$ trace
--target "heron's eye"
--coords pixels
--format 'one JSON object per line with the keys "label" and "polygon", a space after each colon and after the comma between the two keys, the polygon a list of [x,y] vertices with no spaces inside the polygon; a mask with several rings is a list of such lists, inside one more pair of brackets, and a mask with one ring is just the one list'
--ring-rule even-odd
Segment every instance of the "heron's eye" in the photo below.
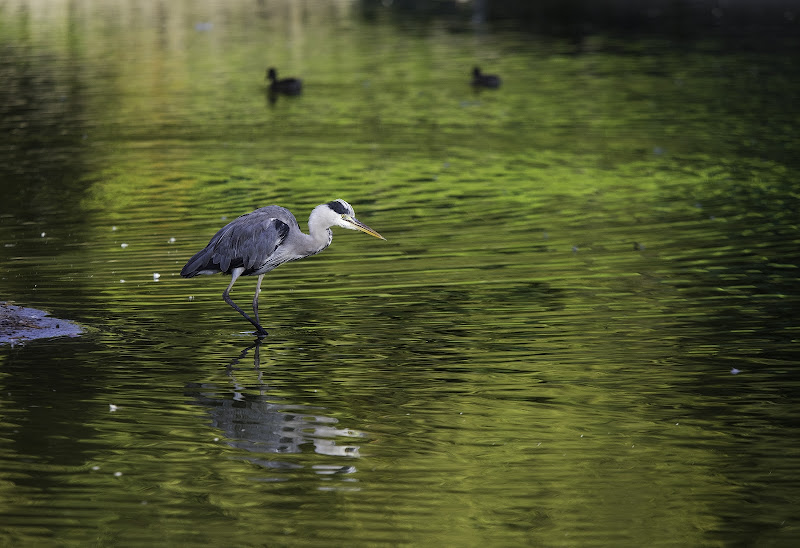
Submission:
{"label": "heron's eye", "polygon": [[348,216],[346,214],[342,214],[341,217],[343,220],[347,220]]}

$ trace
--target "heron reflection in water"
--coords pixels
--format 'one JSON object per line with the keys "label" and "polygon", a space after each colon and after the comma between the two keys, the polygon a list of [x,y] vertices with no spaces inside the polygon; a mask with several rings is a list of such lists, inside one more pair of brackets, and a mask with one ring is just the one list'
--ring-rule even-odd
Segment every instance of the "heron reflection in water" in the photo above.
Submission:
{"label": "heron reflection in water", "polygon": [[[261,208],[239,217],[218,231],[211,239],[206,247],[194,255],[181,270],[181,276],[187,278],[199,275],[222,273],[231,275],[231,282],[223,293],[223,299],[255,327],[257,336],[261,338],[269,334],[260,324],[258,302],[264,275],[284,263],[304,258],[318,253],[330,245],[332,238],[330,227],[335,226],[364,232],[372,236],[385,240],[383,236],[355,218],[353,208],[344,200],[338,199],[314,208],[308,218],[309,235],[302,232],[295,217],[288,209],[274,205]],[[252,303],[255,318],[251,317],[231,299],[229,294],[234,284],[240,276],[258,276],[255,293]]]}
{"label": "heron reflection in water", "polygon": [[[308,467],[304,464],[310,459],[298,458],[282,458],[274,455],[313,453],[337,458],[320,463],[316,459],[308,469],[319,476],[351,476],[357,472],[355,459],[359,458],[362,440],[369,435],[365,432],[341,424],[327,408],[293,401],[291,390],[274,389],[265,382],[262,375],[260,350],[263,342],[257,339],[238,354],[226,367],[227,382],[211,381],[187,384],[187,394],[193,397],[193,402],[205,409],[210,419],[210,425],[219,432],[228,446],[243,451],[238,457],[272,470],[294,470]],[[282,375],[292,375],[284,368],[269,371],[278,385]],[[252,351],[252,365],[246,359]],[[265,356],[266,364],[273,361]]]}

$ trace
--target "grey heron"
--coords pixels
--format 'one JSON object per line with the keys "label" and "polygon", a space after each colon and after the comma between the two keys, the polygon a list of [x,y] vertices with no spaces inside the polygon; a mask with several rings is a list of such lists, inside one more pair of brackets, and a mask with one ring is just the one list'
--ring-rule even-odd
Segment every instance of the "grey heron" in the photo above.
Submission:
{"label": "grey heron", "polygon": [[483,74],[479,67],[474,67],[472,73],[473,74],[472,85],[476,87],[493,88],[499,88],[501,84],[501,79],[499,76],[492,74]]}
{"label": "grey heron", "polygon": [[276,68],[269,68],[266,77],[270,82],[269,91],[272,93],[282,93],[288,95],[299,95],[302,91],[302,80],[295,78],[290,78],[278,79]]}
{"label": "grey heron", "polygon": [[[231,275],[231,282],[223,293],[223,299],[255,327],[259,338],[266,336],[268,332],[259,324],[258,301],[264,275],[284,263],[304,258],[319,253],[331,244],[332,238],[330,227],[335,226],[361,231],[378,238],[385,240],[383,236],[355,218],[353,208],[344,200],[338,199],[314,208],[308,218],[309,235],[302,232],[295,217],[288,209],[275,205],[263,207],[239,217],[222,228],[213,236],[206,247],[194,255],[181,270],[181,276],[186,278],[207,274],[223,273]],[[254,319],[232,301],[229,294],[234,284],[240,276],[258,276],[253,303]]]}

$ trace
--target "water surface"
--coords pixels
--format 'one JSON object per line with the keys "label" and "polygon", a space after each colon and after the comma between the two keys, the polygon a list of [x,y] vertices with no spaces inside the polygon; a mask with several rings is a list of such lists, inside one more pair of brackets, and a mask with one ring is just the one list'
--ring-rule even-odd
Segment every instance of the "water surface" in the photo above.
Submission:
{"label": "water surface", "polygon": [[[53,3],[6,3],[0,10],[3,85],[0,225],[2,298],[80,321],[87,335],[0,348],[0,475],[2,542],[15,545],[101,545],[184,544],[297,545],[789,546],[797,542],[798,436],[798,170],[796,49],[728,50],[712,40],[688,46],[659,39],[624,40],[599,34],[576,43],[503,28],[456,29],[439,21],[396,20],[392,12],[362,13],[357,4],[331,3],[315,10],[298,3]],[[339,229],[323,254],[276,269],[265,278],[260,314],[271,336],[256,345],[249,325],[221,300],[225,277],[179,278],[180,267],[226,222],[257,207],[277,203],[293,210],[303,226],[312,207],[343,197],[387,242]],[[263,78],[267,65],[305,80],[303,96],[269,101]],[[502,89],[477,93],[467,83],[473,64],[503,75]],[[241,278],[231,295],[246,308],[253,294],[254,280]]]}

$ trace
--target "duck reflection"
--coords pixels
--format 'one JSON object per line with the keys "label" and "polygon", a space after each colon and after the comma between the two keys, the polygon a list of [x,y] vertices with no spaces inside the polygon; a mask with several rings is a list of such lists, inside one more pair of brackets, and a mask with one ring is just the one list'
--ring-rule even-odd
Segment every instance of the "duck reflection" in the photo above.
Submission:
{"label": "duck reflection", "polygon": [[[310,447],[316,454],[353,458],[359,457],[359,444],[340,444],[341,438],[364,438],[365,433],[337,427],[337,419],[318,413],[325,409],[292,404],[277,396],[269,396],[270,389],[264,381],[260,365],[261,340],[257,340],[243,350],[226,368],[232,390],[226,391],[214,384],[198,384],[192,387],[192,394],[198,404],[206,407],[211,419],[212,426],[222,431],[230,446],[256,454],[290,454],[307,452]],[[265,457],[254,457],[247,460],[269,468],[303,468],[298,464],[284,462]],[[312,467],[316,473],[324,475],[356,472],[354,466],[322,465]],[[253,367],[239,367],[251,350],[253,354]],[[255,383],[248,386],[239,380],[239,375],[252,377],[255,373]]]}

